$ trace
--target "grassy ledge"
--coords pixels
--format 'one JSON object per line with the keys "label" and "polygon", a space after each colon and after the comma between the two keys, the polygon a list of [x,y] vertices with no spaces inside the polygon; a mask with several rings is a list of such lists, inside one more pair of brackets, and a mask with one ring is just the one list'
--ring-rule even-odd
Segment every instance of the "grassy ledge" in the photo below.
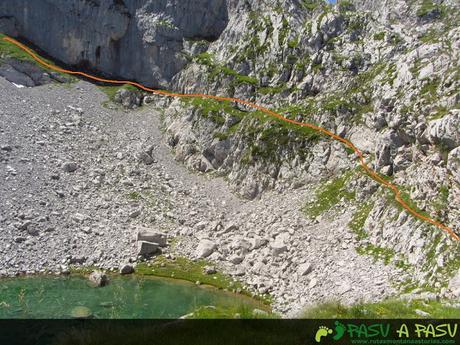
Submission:
{"label": "grassy ledge", "polygon": [[139,91],[136,87],[129,84],[125,84],[120,86],[119,85],[109,86],[104,86],[98,85],[99,89],[106,94],[110,101],[114,101],[116,93],[120,90],[123,89],[134,91]]}
{"label": "grassy ledge", "polygon": [[[243,111],[237,108],[229,101],[221,101],[204,98],[196,98],[190,99],[186,98],[181,100],[185,108],[197,109],[201,117],[210,121],[217,126],[221,127],[221,131],[216,132],[214,136],[220,140],[225,140],[237,133],[245,140],[249,142],[249,146],[242,158],[242,162],[247,163],[252,162],[258,159],[267,160],[279,159],[282,150],[291,142],[297,141],[299,137],[306,142],[315,142],[320,140],[321,134],[316,130],[308,127],[298,126],[269,115],[259,110],[253,111]],[[288,118],[293,116],[291,113],[306,110],[299,106],[291,106],[275,110]],[[227,122],[231,123],[230,127],[224,127]]]}
{"label": "grassy ledge", "polygon": [[197,309],[187,316],[187,319],[271,319],[280,318],[275,314],[273,314],[264,310],[251,308],[250,306],[242,304],[238,306],[209,306],[201,307]]}
{"label": "grassy ledge", "polygon": [[370,319],[403,318],[448,318],[460,318],[460,308],[449,304],[447,301],[431,301],[417,300],[407,301],[394,299],[391,299],[376,303],[360,303],[350,306],[346,306],[338,302],[331,302],[317,305],[305,310],[300,317],[307,318],[340,318],[361,319],[365,318]]}
{"label": "grassy ledge", "polygon": [[168,259],[163,256],[158,256],[153,261],[145,263],[141,263],[136,266],[136,273],[141,275],[162,277],[178,279],[194,282],[200,282],[200,284],[209,285],[224,290],[242,294],[255,299],[261,302],[268,307],[272,301],[270,295],[256,295],[247,289],[238,281],[225,274],[218,272],[214,274],[206,274],[204,271],[205,266],[213,266],[210,262],[203,260],[192,261],[183,257],[179,257],[174,260]]}
{"label": "grassy ledge", "polygon": [[348,225],[348,226],[357,236],[359,240],[366,238],[368,235],[364,229],[365,223],[370,213],[374,207],[374,202],[368,202],[360,205],[359,206]]}
{"label": "grassy ledge", "polygon": [[314,200],[308,203],[305,206],[303,210],[308,217],[313,218],[317,217],[324,212],[329,210],[339,203],[343,199],[351,201],[355,199],[355,192],[351,192],[346,189],[346,184],[353,175],[353,171],[349,171],[341,176],[323,185],[316,190]]}
{"label": "grassy ledge", "polygon": [[396,254],[396,253],[393,249],[381,247],[370,244],[367,244],[369,245],[357,247],[356,250],[358,254],[363,255],[368,255],[373,257],[375,261],[382,260],[386,266],[387,265],[392,261]]}
{"label": "grassy ledge", "polygon": [[[0,33],[0,59],[11,58],[23,61],[28,61],[33,63],[43,68],[43,66],[39,64],[26,52],[15,45],[9,42],[4,40],[4,38],[9,36]],[[40,58],[49,63],[54,65],[52,62],[40,56]],[[35,52],[38,56],[40,55]]]}
{"label": "grassy ledge", "polygon": [[[51,72],[56,73],[66,78],[71,82],[77,81],[76,78],[67,74],[55,71],[44,66],[40,64],[36,61],[27,53],[15,45],[7,41],[3,40],[7,36],[0,33],[0,62],[5,59],[11,58],[17,60],[30,62],[39,67],[45,71],[49,73]],[[56,66],[53,62],[41,56],[37,52],[33,52],[43,60],[51,65]]]}

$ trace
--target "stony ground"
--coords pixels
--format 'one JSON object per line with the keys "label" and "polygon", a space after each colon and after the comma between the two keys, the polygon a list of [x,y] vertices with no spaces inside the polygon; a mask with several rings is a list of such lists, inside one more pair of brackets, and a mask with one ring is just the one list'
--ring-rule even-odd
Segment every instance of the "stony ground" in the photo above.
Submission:
{"label": "stony ground", "polygon": [[310,193],[307,187],[282,194],[270,192],[253,201],[243,200],[232,194],[222,178],[196,174],[175,161],[161,134],[161,114],[152,106],[145,106],[137,110],[127,111],[107,103],[107,96],[94,85],[84,82],[68,85],[51,84],[32,88],[18,88],[0,77],[0,180],[0,275],[11,276],[18,274],[50,271],[59,272],[72,265],[97,266],[108,269],[116,269],[123,263],[137,260],[137,231],[145,228],[166,233],[171,240],[167,252],[192,258],[207,257],[219,268],[241,280],[259,292],[270,292],[274,297],[274,309],[293,316],[303,305],[334,299],[347,303],[359,300],[378,300],[395,292],[394,283],[403,279],[400,270],[357,254],[355,248],[357,240],[345,229],[351,214],[346,212],[314,221],[306,219],[300,210]]}

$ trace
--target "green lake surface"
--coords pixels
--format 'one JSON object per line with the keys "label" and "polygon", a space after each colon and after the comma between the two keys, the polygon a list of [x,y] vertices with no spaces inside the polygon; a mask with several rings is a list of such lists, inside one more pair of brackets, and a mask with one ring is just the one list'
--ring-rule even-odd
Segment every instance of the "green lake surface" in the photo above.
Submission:
{"label": "green lake surface", "polygon": [[131,319],[152,318],[177,318],[191,312],[202,306],[239,306],[244,305],[254,308],[258,306],[257,302],[249,298],[215,289],[210,287],[197,286],[191,283],[159,278],[136,276],[111,276],[109,286],[95,288],[91,287],[86,277],[73,275],[68,277],[56,276],[35,276],[6,279],[0,279],[0,318],[71,318],[72,311],[79,309],[90,310],[93,318],[109,318],[114,319],[127,318]]}

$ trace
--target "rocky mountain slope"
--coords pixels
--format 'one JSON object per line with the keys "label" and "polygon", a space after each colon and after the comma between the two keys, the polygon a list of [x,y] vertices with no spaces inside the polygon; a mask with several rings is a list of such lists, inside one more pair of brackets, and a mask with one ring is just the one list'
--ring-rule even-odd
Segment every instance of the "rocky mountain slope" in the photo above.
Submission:
{"label": "rocky mountain slope", "polygon": [[[372,5],[368,2],[341,2],[335,9],[315,2],[292,2],[282,4],[259,2],[241,4],[238,16],[233,17],[219,40],[211,44],[208,50],[191,58],[191,65],[172,79],[177,89],[184,92],[199,92],[228,95],[251,100],[275,109],[297,120],[318,124],[350,140],[365,153],[375,169],[401,187],[415,209],[456,229],[460,226],[458,159],[460,132],[459,8],[455,2],[395,1]],[[412,218],[392,201],[392,195],[369,181],[355,165],[353,154],[310,131],[305,131],[268,120],[263,115],[226,105],[223,110],[213,102],[203,101],[182,102],[175,100],[166,112],[165,119],[177,157],[200,171],[216,171],[227,176],[230,184],[244,197],[253,198],[268,189],[284,191],[304,185],[320,184],[315,196],[306,207],[307,214],[316,218],[331,209],[354,208],[355,217],[360,220],[353,230],[361,235],[363,251],[377,253],[388,250],[392,253],[399,253],[400,264],[412,268],[422,283],[434,286],[439,278],[442,282],[458,268],[458,245],[437,229]],[[338,196],[330,200],[327,190],[334,188]]]}
{"label": "rocky mountain slope", "polygon": [[[201,1],[69,1],[65,5],[53,0],[20,3],[7,0],[0,4],[0,29],[24,37],[57,59],[71,65],[79,65],[107,74],[188,93],[199,92],[240,98],[264,105],[294,119],[317,124],[350,140],[365,153],[370,165],[402,188],[405,197],[416,210],[460,230],[460,56],[460,9],[457,1],[401,0],[371,1],[364,0],[342,1],[336,7],[314,0],[264,1],[255,0]],[[196,99],[192,100],[168,100],[157,104],[162,114],[165,139],[179,161],[195,171],[224,177],[233,191],[246,199],[257,200],[273,193],[304,196],[302,211],[310,225],[301,225],[299,230],[313,226],[320,234],[329,228],[336,229],[327,240],[340,246],[345,233],[353,233],[352,248],[361,254],[373,256],[397,267],[420,286],[445,294],[449,278],[460,268],[459,245],[439,229],[414,218],[395,203],[392,194],[368,178],[357,166],[353,153],[313,131],[280,123],[258,112],[230,103]],[[225,247],[226,236],[240,235],[239,226],[216,236],[216,226],[198,226],[183,234],[201,239],[203,245],[217,250],[214,259],[237,266],[255,264],[243,245]],[[291,248],[296,232],[285,236],[280,231],[269,236]],[[279,253],[283,259],[312,250],[314,243],[300,249]],[[58,17],[53,30],[38,21],[48,17]],[[184,240],[182,250],[193,256],[196,249]],[[280,281],[294,269],[282,265]]]}

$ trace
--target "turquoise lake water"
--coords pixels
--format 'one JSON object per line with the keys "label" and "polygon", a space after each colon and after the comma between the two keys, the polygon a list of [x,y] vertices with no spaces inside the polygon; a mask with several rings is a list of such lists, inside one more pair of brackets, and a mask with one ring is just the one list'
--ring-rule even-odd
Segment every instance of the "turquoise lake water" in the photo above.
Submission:
{"label": "turquoise lake water", "polygon": [[35,276],[0,280],[0,318],[71,318],[72,310],[80,309],[89,310],[93,318],[110,318],[114,319],[127,318],[133,319],[146,318],[176,318],[191,312],[199,307],[211,305],[216,306],[239,306],[243,304],[256,306],[255,302],[251,299],[210,288],[197,286],[191,283],[157,278],[134,276],[113,276],[108,286],[96,288],[90,286],[87,279],[81,276],[58,277],[50,276]]}

